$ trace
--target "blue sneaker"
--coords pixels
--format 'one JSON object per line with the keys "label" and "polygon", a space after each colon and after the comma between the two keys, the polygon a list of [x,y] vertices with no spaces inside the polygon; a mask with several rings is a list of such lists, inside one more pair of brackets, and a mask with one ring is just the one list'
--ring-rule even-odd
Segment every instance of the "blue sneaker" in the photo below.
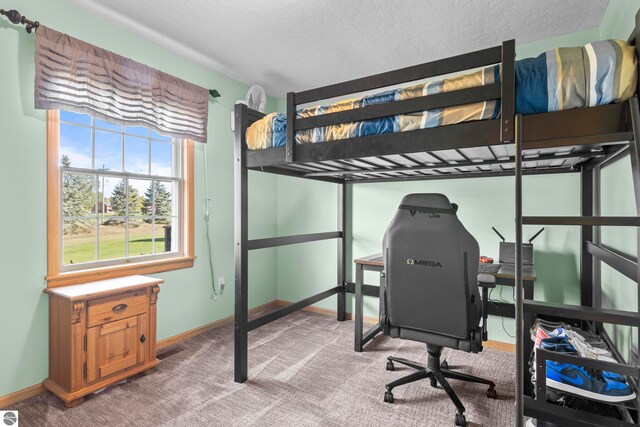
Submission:
{"label": "blue sneaker", "polygon": [[[569,341],[568,336],[558,334],[558,335],[547,338],[540,341],[540,347],[544,349],[556,352],[579,354],[579,352]],[[602,371],[603,378],[614,381],[625,382],[624,376],[610,371]]]}
{"label": "blue sneaker", "polygon": [[592,374],[583,367],[578,365],[559,363],[551,361],[547,361],[546,365],[547,377],[547,385],[551,388],[602,402],[617,403],[635,399],[636,395],[625,382],[607,380],[600,374]]}
{"label": "blue sneaker", "polygon": [[553,336],[548,338],[540,340],[540,347],[546,350],[557,352],[566,353],[570,353],[577,354],[576,348],[571,344],[566,336]]}
{"label": "blue sneaker", "polygon": [[[576,349],[570,344],[566,336],[554,336],[539,340],[535,347],[539,347],[549,351],[565,353],[574,355],[578,354]],[[534,356],[530,362],[530,372],[532,375],[532,382],[536,382],[535,363],[535,352]]]}
{"label": "blue sneaker", "polygon": [[603,371],[602,374],[603,378],[614,381],[625,382],[625,377],[617,373],[609,371]]}

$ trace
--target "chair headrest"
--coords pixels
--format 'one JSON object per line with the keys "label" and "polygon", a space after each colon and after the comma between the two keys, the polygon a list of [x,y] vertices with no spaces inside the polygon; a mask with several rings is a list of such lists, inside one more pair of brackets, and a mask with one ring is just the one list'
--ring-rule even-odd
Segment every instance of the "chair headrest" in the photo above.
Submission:
{"label": "chair headrest", "polygon": [[458,207],[456,204],[452,204],[445,195],[437,193],[415,193],[404,196],[398,209],[406,209],[412,211],[419,211],[423,210],[436,213],[447,213],[455,215],[457,211]]}

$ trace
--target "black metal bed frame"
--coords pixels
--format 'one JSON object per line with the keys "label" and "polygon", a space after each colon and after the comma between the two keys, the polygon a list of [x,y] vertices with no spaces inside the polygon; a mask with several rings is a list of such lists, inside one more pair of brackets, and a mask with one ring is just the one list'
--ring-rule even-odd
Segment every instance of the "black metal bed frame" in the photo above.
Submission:
{"label": "black metal bed frame", "polygon": [[[511,39],[496,47],[302,92],[287,94],[287,146],[251,151],[246,146],[246,129],[264,115],[241,104],[235,106],[235,343],[234,379],[238,383],[248,379],[248,332],[333,295],[337,295],[337,321],[346,320],[346,294],[353,291],[353,283],[347,281],[346,258],[346,192],[348,184],[492,176],[515,176],[516,212],[516,326],[517,341],[516,352],[516,425],[522,426],[522,414],[553,422],[571,421],[571,425],[594,425],[594,418],[576,415],[577,411],[551,404],[544,401],[545,379],[537,381],[538,399],[531,398],[531,388],[524,378],[532,348],[528,332],[535,315],[561,317],[580,320],[602,333],[620,361],[624,360],[603,329],[602,322],[640,326],[639,314],[601,308],[599,261],[603,262],[640,284],[640,269],[637,261],[602,245],[599,239],[600,226],[640,226],[640,148],[634,135],[640,135],[640,113],[636,96],[624,103],[524,116],[515,114],[515,42]],[[251,240],[248,236],[248,169],[338,184],[337,226],[335,231]],[[249,321],[248,292],[248,251],[327,239],[337,239],[337,278],[329,289]],[[523,299],[522,254],[522,228],[524,224],[579,225],[584,246],[581,251],[581,306],[558,305]],[[501,118],[390,134],[351,138],[337,141],[295,145],[295,132],[300,130],[484,101],[501,100]],[[295,116],[300,105],[481,67],[494,64],[502,64],[502,82],[485,86],[426,96],[301,119]],[[581,172],[582,217],[529,217],[522,214],[522,176],[532,174]],[[631,157],[638,217],[600,217],[600,171],[602,167],[628,153]],[[640,368],[573,357],[573,363],[640,377]],[[537,364],[544,366],[545,360],[564,360],[568,357],[538,350]],[[622,425],[607,417],[600,425]],[[629,409],[622,408],[626,421],[633,421]],[[635,31],[630,40],[635,41]]]}

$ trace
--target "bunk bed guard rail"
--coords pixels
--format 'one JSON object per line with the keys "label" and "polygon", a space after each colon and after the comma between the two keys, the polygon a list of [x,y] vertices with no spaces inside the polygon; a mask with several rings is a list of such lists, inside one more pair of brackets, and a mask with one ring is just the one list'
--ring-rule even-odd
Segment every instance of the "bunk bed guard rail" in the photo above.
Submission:
{"label": "bunk bed guard rail", "polygon": [[[434,109],[501,99],[501,112],[500,141],[504,143],[514,143],[515,85],[515,40],[508,40],[499,46],[378,74],[318,88],[296,93],[290,91],[287,95],[286,163],[295,162],[295,131],[326,126],[357,122],[396,115],[409,114]],[[354,109],[298,119],[296,115],[299,106],[310,103],[358,93],[474,69],[501,63],[501,82],[481,86],[419,97],[388,103],[370,105]]]}

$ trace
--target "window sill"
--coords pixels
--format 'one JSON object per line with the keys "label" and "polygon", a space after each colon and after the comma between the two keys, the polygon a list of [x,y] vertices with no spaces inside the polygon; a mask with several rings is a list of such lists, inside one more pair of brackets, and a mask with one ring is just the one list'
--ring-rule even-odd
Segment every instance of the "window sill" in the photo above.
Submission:
{"label": "window sill", "polygon": [[195,257],[191,256],[173,258],[121,265],[66,272],[46,276],[49,288],[78,284],[107,279],[131,275],[143,275],[194,267],[194,263]]}

